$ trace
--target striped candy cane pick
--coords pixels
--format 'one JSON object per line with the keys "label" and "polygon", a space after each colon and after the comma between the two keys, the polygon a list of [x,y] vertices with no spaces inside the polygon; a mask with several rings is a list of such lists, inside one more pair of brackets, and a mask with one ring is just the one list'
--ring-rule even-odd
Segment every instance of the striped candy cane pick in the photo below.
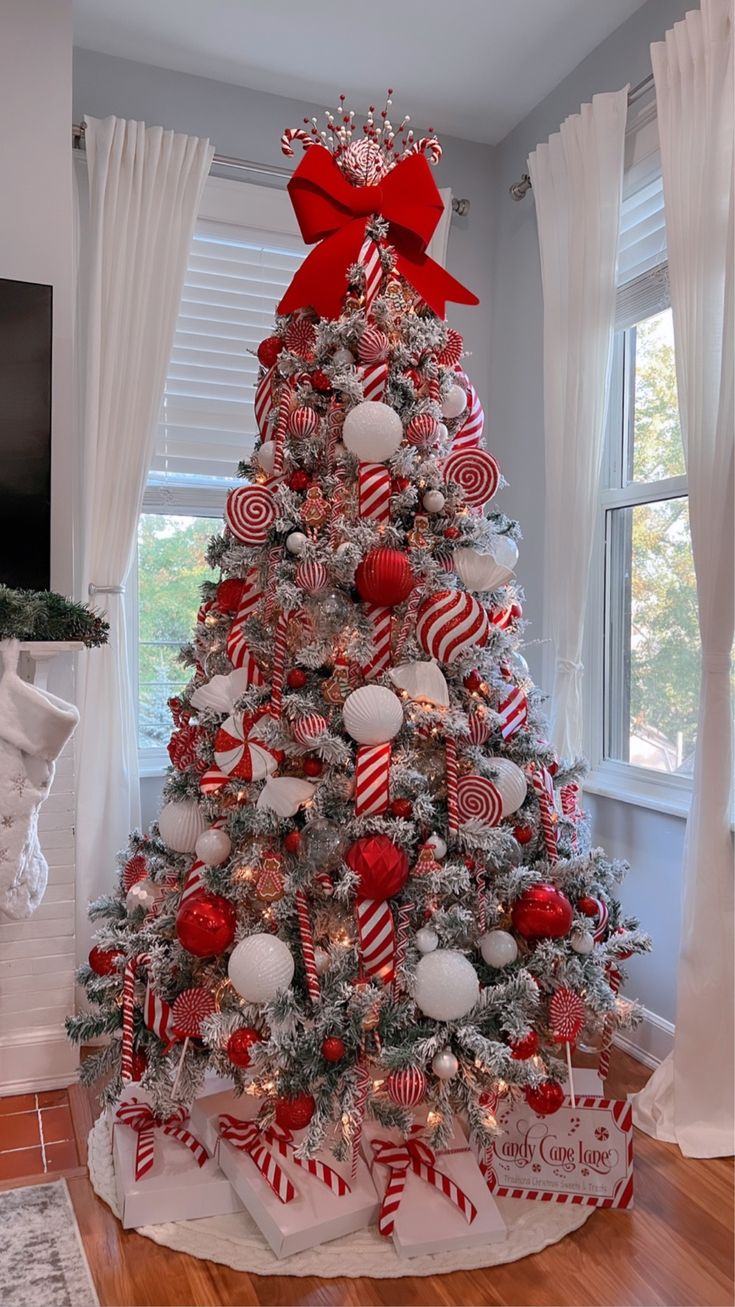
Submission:
{"label": "striped candy cane pick", "polygon": [[131,1084],[133,1077],[133,1038],[134,1016],[134,992],[136,973],[139,966],[146,965],[151,961],[148,954],[140,954],[126,962],[123,973],[122,1032],[121,1057],[121,1080],[123,1085]]}
{"label": "striped candy cane pick", "polygon": [[416,586],[410,594],[400,629],[394,655],[394,664],[399,664],[402,659],[406,643],[415,624],[416,615],[423,591],[423,586]]}
{"label": "striped candy cane pick", "polygon": [[311,1002],[317,1003],[320,996],[320,986],[316,966],[313,933],[307,897],[304,889],[299,889],[295,895],[297,910],[299,930],[308,991]]}
{"label": "striped candy cane pick", "polygon": [[[603,1027],[602,1037],[598,1067],[598,1072],[602,1081],[606,1080],[609,1074],[611,1051],[616,1025],[613,1013],[609,1012],[606,1016]],[[616,998],[622,982],[622,974],[616,967],[610,966],[608,974],[609,984]]]}
{"label": "striped candy cane pick", "polygon": [[448,816],[448,831],[454,835],[459,829],[458,792],[458,770],[456,741],[451,736],[447,736],[445,740],[447,800]]}
{"label": "striped candy cane pick", "polygon": [[357,1093],[355,1107],[355,1123],[352,1143],[351,1174],[352,1182],[356,1179],[364,1120],[369,1092],[372,1086],[372,1078],[363,1059],[358,1066],[357,1081]]}
{"label": "striped candy cane pick", "polygon": [[395,972],[392,983],[391,994],[392,1000],[396,1001],[400,993],[402,985],[401,971],[406,957],[411,928],[411,919],[416,905],[410,901],[400,905],[398,915],[396,931],[397,939],[395,958]]}
{"label": "striped candy cane pick", "polygon": [[275,633],[273,665],[271,679],[271,700],[272,712],[275,717],[279,717],[281,713],[285,673],[285,666],[287,647],[288,615],[283,609],[279,615]]}

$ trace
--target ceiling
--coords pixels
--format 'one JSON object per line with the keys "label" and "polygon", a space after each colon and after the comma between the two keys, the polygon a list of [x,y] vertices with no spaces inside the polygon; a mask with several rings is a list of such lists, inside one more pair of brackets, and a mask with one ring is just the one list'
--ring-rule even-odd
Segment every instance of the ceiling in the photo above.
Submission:
{"label": "ceiling", "polygon": [[408,110],[419,133],[428,128],[477,141],[497,143],[596,46],[643,4],[645,0],[454,0],[371,0],[366,4],[320,0],[73,0],[75,45],[124,58],[333,107],[341,90],[360,114],[369,101],[381,102],[387,84],[394,86],[396,116]]}

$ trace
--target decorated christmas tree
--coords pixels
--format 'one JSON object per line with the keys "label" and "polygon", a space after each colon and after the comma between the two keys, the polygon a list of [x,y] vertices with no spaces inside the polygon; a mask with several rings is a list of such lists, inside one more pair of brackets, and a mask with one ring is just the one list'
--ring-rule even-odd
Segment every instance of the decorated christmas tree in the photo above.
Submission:
{"label": "decorated christmas tree", "polygon": [[499,464],[483,445],[483,410],[464,365],[463,339],[444,321],[447,301],[471,304],[477,299],[424,253],[443,207],[429,168],[442,154],[434,135],[417,140],[405,122],[394,129],[387,108],[358,131],[348,111],[283,135],[284,152],[306,147],[288,188],[309,253],[280,304],[274,333],[261,343],[255,410],[261,440],[227,500],[223,532],[209,544],[211,568],[192,641],[181,653],[191,679],[171,707],[174,722],[163,810],[148,834],[133,834],[112,893],[91,906],[98,939],[80,975],[90,1008],[67,1023],[74,1040],[112,1037],[82,1068],[87,1082],[104,1075],[107,1102],[138,1080],[163,1118],[201,1091],[206,1071],[216,1071],[262,1102],[262,1120],[306,1128],[304,1154],[317,1152],[328,1134],[340,1157],[356,1152],[366,1114],[407,1131],[422,1104],[432,1142],[441,1148],[461,1112],[479,1146],[490,1144],[499,1094],[523,1095],[538,1112],[551,1113],[562,1103],[566,1052],[584,1035],[607,1051],[616,1028],[635,1019],[635,1007],[618,996],[624,958],[647,949],[649,941],[621,911],[616,889],[626,869],[592,848],[578,800],[579,763],[559,760],[546,740],[541,701],[522,655],[522,595],[514,576],[520,528],[502,513]]}

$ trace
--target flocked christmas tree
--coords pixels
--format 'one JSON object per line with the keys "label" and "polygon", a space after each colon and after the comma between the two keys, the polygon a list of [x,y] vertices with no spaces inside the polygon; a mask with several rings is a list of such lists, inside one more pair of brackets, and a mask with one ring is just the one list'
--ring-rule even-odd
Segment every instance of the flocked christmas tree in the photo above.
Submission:
{"label": "flocked christmas tree", "polygon": [[74,1040],[110,1034],[110,1044],[83,1065],[87,1081],[108,1072],[107,1099],[138,1079],[163,1114],[194,1096],[211,1068],[262,1099],[264,1119],[308,1129],[306,1149],[314,1152],[335,1125],[341,1154],[356,1149],[365,1113],[407,1128],[414,1108],[425,1103],[434,1142],[442,1146],[456,1111],[464,1111],[478,1144],[490,1142],[497,1094],[522,1092],[543,1113],[561,1105],[565,1053],[584,1027],[603,1041],[603,1063],[613,1032],[637,1015],[618,995],[622,960],[649,947],[636,922],[623,916],[615,893],[625,868],[592,849],[577,801],[577,769],[555,758],[523,656],[521,594],[514,579],[519,528],[494,505],[501,471],[482,443],[483,411],[463,365],[463,340],[444,320],[446,301],[474,303],[476,298],[424,254],[443,207],[429,168],[442,154],[434,136],[417,141],[404,123],[394,131],[386,111],[357,131],[349,112],[283,135],[286,154],[300,141],[306,151],[289,187],[304,238],[315,246],[283,298],[273,334],[261,344],[255,410],[261,441],[227,501],[224,530],[209,545],[214,579],[206,584],[193,640],[182,652],[192,678],[176,701],[164,806],[149,835],[134,834],[113,893],[92,906],[98,941],[80,975],[92,1009],[67,1023]]}

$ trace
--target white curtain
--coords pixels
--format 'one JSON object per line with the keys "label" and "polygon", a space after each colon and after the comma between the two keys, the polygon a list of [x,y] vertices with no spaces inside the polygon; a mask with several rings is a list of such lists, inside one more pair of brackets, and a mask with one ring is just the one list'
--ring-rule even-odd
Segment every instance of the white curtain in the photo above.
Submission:
{"label": "white curtain", "polygon": [[77,794],[77,947],[80,958],[87,954],[90,934],[86,902],[109,889],[115,853],[126,844],[128,831],[141,821],[134,704],[132,700],[123,595],[133,553],[137,521],[148,469],[193,229],[213,150],[207,141],[111,117],[104,120],[86,119],[88,194],[77,314],[82,325],[78,345],[82,475],[81,574],[82,594],[106,612],[111,627],[109,645],[82,655],[80,677]]}
{"label": "white curtain", "polygon": [[635,1124],[659,1138],[678,1143],[684,1155],[704,1158],[733,1153],[733,857],[730,817],[732,762],[730,656],[733,637],[733,427],[733,362],[735,355],[733,285],[733,20],[730,0],[702,0],[701,10],[691,12],[651,49],[657,98],[679,402],[689,484],[689,505],[702,649],[702,675],[692,803],[685,844],[683,917],[674,1050],[635,1100]]}
{"label": "white curtain", "polygon": [[582,752],[582,649],[585,611],[601,463],[612,350],[616,286],[616,260],[621,204],[627,100],[627,89],[597,96],[528,158],[537,214],[543,287],[544,405],[546,483],[545,629],[551,638],[555,659],[552,707],[552,742],[561,756],[574,757]]}

